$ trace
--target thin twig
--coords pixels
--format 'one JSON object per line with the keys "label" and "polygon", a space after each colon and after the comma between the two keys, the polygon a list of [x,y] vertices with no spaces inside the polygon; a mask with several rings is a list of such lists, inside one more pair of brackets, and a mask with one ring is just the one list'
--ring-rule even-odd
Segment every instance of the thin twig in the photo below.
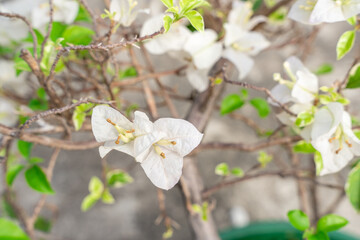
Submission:
{"label": "thin twig", "polygon": [[49,15],[50,19],[49,20],[48,29],[43,41],[41,45],[41,52],[40,56],[38,60],[39,65],[40,64],[44,56],[44,51],[46,43],[50,36],[52,30],[53,22],[53,0],[49,0],[49,9],[50,7]]}

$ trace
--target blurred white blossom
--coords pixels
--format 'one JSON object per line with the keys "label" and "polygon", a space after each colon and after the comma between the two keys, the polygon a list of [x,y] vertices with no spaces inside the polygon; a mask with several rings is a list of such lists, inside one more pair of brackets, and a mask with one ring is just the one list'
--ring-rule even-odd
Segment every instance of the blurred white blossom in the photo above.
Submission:
{"label": "blurred white blossom", "polygon": [[139,13],[143,12],[144,13],[149,13],[149,9],[139,9],[135,7],[139,4],[136,0],[112,0],[110,4],[110,11],[111,13],[115,13],[115,15],[113,19],[121,25],[125,26],[126,27],[130,26],[135,20],[138,14]]}

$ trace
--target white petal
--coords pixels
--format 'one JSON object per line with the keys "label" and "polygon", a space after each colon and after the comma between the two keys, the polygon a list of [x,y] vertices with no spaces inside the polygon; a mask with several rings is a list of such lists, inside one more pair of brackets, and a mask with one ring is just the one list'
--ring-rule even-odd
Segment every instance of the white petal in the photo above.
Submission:
{"label": "white petal", "polygon": [[146,152],[153,148],[153,144],[160,140],[166,135],[158,131],[155,131],[155,132],[147,134],[137,137],[134,141],[134,156],[137,162],[143,162],[146,157]]}
{"label": "white petal", "polygon": [[358,0],[351,0],[349,3],[342,6],[344,18],[347,19],[352,17],[360,13],[360,1]]}
{"label": "white petal", "polygon": [[135,111],[134,116],[134,122],[133,120],[134,126],[133,124],[135,131],[135,136],[143,135],[144,134],[150,133],[152,132],[154,128],[153,123],[149,120],[148,116],[144,113],[139,111]]}
{"label": "white petal", "polygon": [[118,111],[108,106],[104,105],[99,105],[101,106],[96,106],[93,110],[91,121],[93,134],[94,134],[96,141],[101,142],[116,140],[119,133],[117,131],[114,126],[107,121],[108,118],[114,123],[125,129],[132,129],[133,124],[124,116]]}
{"label": "white petal", "polygon": [[222,44],[220,43],[215,43],[205,48],[198,52],[193,56],[193,61],[195,66],[199,69],[208,69],[212,67],[220,58],[222,53]]}
{"label": "white petal", "polygon": [[292,90],[291,95],[301,103],[307,103],[311,102],[315,99],[315,95],[318,91],[318,81],[317,77],[313,74],[300,71],[298,71],[296,75],[297,75],[297,81],[294,86]]}
{"label": "white petal", "polygon": [[204,91],[208,88],[209,84],[208,74],[208,70],[198,70],[192,67],[186,69],[186,74],[187,78],[190,83],[198,92],[202,92]]}
{"label": "white petal", "polygon": [[310,23],[310,18],[312,11],[313,10],[306,10],[302,7],[310,7],[311,9],[311,5],[307,4],[310,2],[316,2],[316,0],[297,0],[293,5],[290,10],[288,14],[288,16],[289,18],[302,23],[305,24],[312,24],[314,23]]}
{"label": "white petal", "polygon": [[241,49],[240,51],[241,51],[249,55],[254,56],[258,54],[261,51],[265,49],[270,46],[270,42],[260,33],[254,32],[247,32],[243,37],[239,39],[236,43]]}
{"label": "white petal", "polygon": [[111,13],[116,13],[114,17],[114,20],[118,22],[123,19],[125,14],[128,14],[130,9],[129,8],[129,1],[127,0],[112,0],[110,4],[110,5],[109,9]]}
{"label": "white petal", "polygon": [[292,74],[296,76],[297,72],[301,71],[302,72],[311,73],[303,64],[300,59],[295,56],[290,56],[292,57],[287,58],[285,62],[289,67],[291,71]]}
{"label": "white petal", "polygon": [[346,112],[343,113],[343,118],[341,123],[345,134],[348,139],[347,139],[350,143],[352,145],[350,148],[354,155],[359,156],[360,154],[360,139],[356,136],[352,130],[351,123],[351,119],[350,115]]}
{"label": "white petal", "polygon": [[53,20],[56,21],[63,22],[67,24],[71,24],[75,19],[78,14],[79,8],[79,3],[75,1],[69,0],[55,0],[54,3],[54,9]]}
{"label": "white petal", "polygon": [[242,79],[248,75],[252,68],[254,64],[254,62],[251,58],[244,54],[238,51],[228,48],[223,53],[223,57],[231,61],[236,67],[239,72],[239,79]]}
{"label": "white petal", "polygon": [[166,133],[166,137],[164,139],[176,142],[176,145],[167,145],[166,148],[176,152],[181,156],[184,156],[188,154],[195,148],[199,145],[202,139],[203,134],[198,131],[194,125],[187,121],[182,119],[166,118],[162,118],[156,121],[155,121],[154,125],[162,131]]}
{"label": "white petal", "polygon": [[236,42],[240,39],[244,37],[246,33],[246,30],[242,29],[240,26],[233,24],[226,23],[225,22],[224,27],[226,31],[224,42],[225,46],[228,47],[232,45],[232,44]]}
{"label": "white petal", "polygon": [[250,17],[253,15],[252,6],[250,2],[233,1],[233,7],[228,16],[228,21],[229,23],[237,25],[243,28],[244,30],[248,28],[247,27]]}
{"label": "white petal", "polygon": [[148,177],[155,186],[162,189],[167,190],[171,189],[179,180],[181,176],[182,172],[183,162],[183,158],[175,152],[167,151],[166,149],[162,149],[165,154],[165,159],[159,155],[152,149],[149,153],[145,160],[141,164],[141,165],[145,172]]}
{"label": "white petal", "polygon": [[[132,141],[128,143],[124,143],[120,142],[120,144],[117,144],[113,141],[106,141],[104,145],[103,153],[106,153],[106,154],[109,152],[108,149],[115,150],[122,152],[134,157],[134,141]],[[99,150],[100,152],[100,147]],[[107,151],[107,153],[105,152]]]}
{"label": "white petal", "polygon": [[337,5],[335,0],[318,0],[314,8],[310,17],[310,23],[315,23],[313,24],[324,22],[333,22],[344,21],[346,20],[342,11],[341,5]]}
{"label": "white petal", "polygon": [[343,111],[343,105],[339,103],[329,103],[329,104],[321,109],[315,114],[314,121],[312,129],[311,136],[312,139],[316,139],[321,137],[326,139],[327,142],[333,133],[334,134],[342,119]]}
{"label": "white petal", "polygon": [[112,148],[108,148],[103,146],[100,146],[99,149],[99,153],[101,158],[103,158],[112,150],[113,150]]}
{"label": "white petal", "polygon": [[[291,93],[291,89],[285,85],[281,84],[277,84],[274,88],[271,89],[271,93],[274,98],[282,104],[284,104],[289,102],[292,100]],[[271,100],[273,99],[268,98],[268,102],[273,105],[276,106],[278,106],[279,105]]]}

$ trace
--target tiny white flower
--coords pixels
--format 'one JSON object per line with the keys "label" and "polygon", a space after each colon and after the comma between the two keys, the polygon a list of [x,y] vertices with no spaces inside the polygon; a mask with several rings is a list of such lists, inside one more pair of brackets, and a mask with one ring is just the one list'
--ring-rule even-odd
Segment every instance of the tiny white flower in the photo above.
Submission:
{"label": "tiny white flower", "polygon": [[124,116],[118,111],[108,106],[104,105],[99,105],[101,106],[96,106],[93,110],[91,121],[93,133],[97,142],[104,142],[104,146],[99,148],[100,156],[103,157],[112,150],[117,150],[128,154],[132,156],[134,155],[133,146],[133,140],[135,139],[134,132],[133,123],[131,122]]}
{"label": "tiny white flower", "polygon": [[315,115],[315,117],[311,132],[312,144],[315,149],[321,153],[323,164],[323,168],[319,175],[323,175],[338,172],[348,164],[352,160],[354,156],[360,156],[360,140],[356,137],[351,128],[351,119],[349,114],[344,109],[343,105],[337,102],[333,102],[319,110]]}
{"label": "tiny white flower", "polygon": [[288,16],[293,20],[301,22],[305,24],[319,24],[325,22],[330,23],[334,22],[345,21],[350,18],[360,13],[360,0],[298,0],[292,7],[290,11]]}
{"label": "tiny white flower", "polygon": [[269,41],[260,33],[255,32],[250,30],[261,21],[266,21],[266,17],[260,16],[252,18],[253,13],[251,4],[247,2],[239,2],[235,4],[230,12],[228,18],[228,22],[224,26],[226,32],[224,40],[224,44],[226,49],[223,54],[223,57],[231,61],[236,67],[239,72],[239,79],[243,79],[250,72],[255,62],[248,56],[254,56],[270,45]]}
{"label": "tiny white flower", "polygon": [[137,4],[139,3],[135,0],[112,0],[110,4],[110,11],[111,13],[115,13],[114,20],[118,22],[122,25],[126,27],[130,26],[135,20],[138,14],[138,13],[142,12],[145,13],[149,13],[149,9],[136,9]]}
{"label": "tiny white flower", "polygon": [[[53,21],[66,23],[67,24],[71,24],[75,19],[78,13],[79,9],[79,3],[74,0],[53,0]],[[32,10],[32,21],[33,27],[40,30],[40,31],[44,31],[44,27],[49,23],[50,9],[48,1],[42,1],[44,2]]]}
{"label": "tiny white flower", "polygon": [[[146,174],[155,186],[167,190],[173,187],[179,180],[182,173],[183,161],[183,157],[190,153],[193,149],[199,145],[203,136],[192,124],[187,121],[180,119],[166,118],[162,118],[157,120],[152,127],[145,125],[146,129],[144,132],[151,130],[152,131],[147,133],[152,136],[141,139],[136,138],[134,147],[136,155],[136,161],[140,162]],[[143,126],[142,124],[137,127]]]}

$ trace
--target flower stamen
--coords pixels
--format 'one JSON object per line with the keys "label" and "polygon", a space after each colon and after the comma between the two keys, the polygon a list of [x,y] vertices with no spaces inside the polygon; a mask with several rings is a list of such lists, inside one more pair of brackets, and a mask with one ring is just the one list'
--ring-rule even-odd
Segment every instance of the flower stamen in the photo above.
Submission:
{"label": "flower stamen", "polygon": [[162,152],[161,148],[157,145],[153,144],[154,149],[156,153],[162,157],[164,160],[165,158],[165,154],[166,153]]}
{"label": "flower stamen", "polygon": [[120,143],[120,140],[125,143],[127,143],[135,139],[135,136],[132,134],[136,131],[134,129],[128,130],[125,129],[119,126],[113,122],[108,118],[109,119],[106,119],[107,122],[113,125],[118,132],[119,134],[115,143],[118,144]]}

